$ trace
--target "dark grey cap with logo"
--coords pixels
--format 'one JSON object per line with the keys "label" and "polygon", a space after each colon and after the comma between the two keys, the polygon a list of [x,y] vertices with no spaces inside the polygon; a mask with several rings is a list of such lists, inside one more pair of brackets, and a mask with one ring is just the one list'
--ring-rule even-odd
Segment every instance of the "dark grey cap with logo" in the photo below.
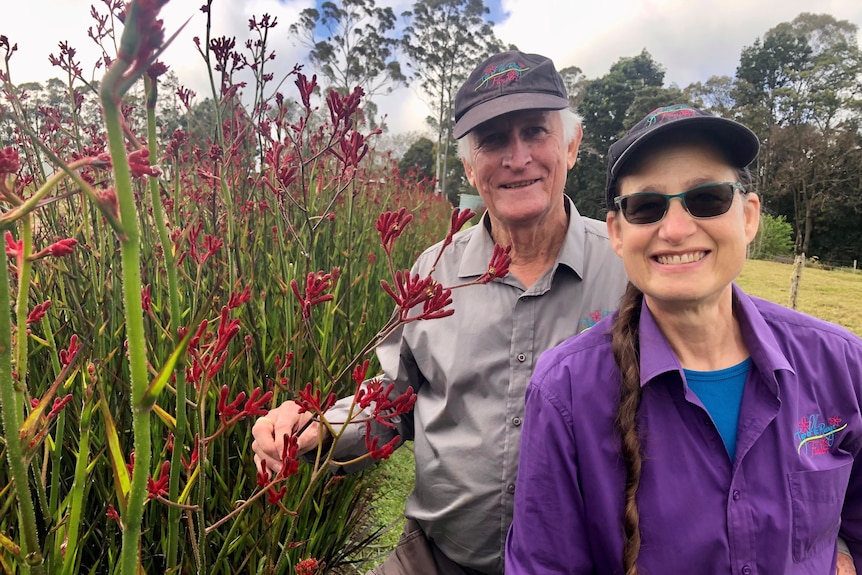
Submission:
{"label": "dark grey cap with logo", "polygon": [[614,202],[616,181],[624,165],[638,149],[657,135],[677,130],[690,130],[708,134],[736,167],[745,168],[757,157],[759,150],[759,141],[756,135],[747,127],[735,121],[710,114],[686,105],[675,105],[655,109],[633,127],[622,137],[609,147],[606,187],[608,209],[614,209]]}
{"label": "dark grey cap with logo", "polygon": [[480,124],[501,115],[520,110],[558,110],[568,107],[569,103],[564,83],[551,60],[541,55],[524,53],[517,51],[508,51],[490,57],[475,69],[458,92],[455,99],[455,119],[454,138],[460,139]]}

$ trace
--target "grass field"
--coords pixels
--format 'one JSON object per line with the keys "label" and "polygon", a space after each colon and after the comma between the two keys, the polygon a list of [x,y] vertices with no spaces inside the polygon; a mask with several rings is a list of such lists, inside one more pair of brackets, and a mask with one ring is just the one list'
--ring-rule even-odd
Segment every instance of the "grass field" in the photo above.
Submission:
{"label": "grass field", "polygon": [[[830,271],[814,268],[805,268],[802,273],[798,295],[797,310],[842,325],[862,337],[862,273],[845,271]],[[396,452],[393,456],[378,469],[375,481],[377,486],[374,505],[379,523],[384,525],[397,524],[379,541],[380,551],[393,547],[398,540],[405,499],[413,487],[413,465],[412,442]],[[793,265],[749,259],[737,283],[748,293],[787,306]]]}
{"label": "grass field", "polygon": [[[862,337],[862,273],[858,272],[809,268],[805,268],[802,273],[798,295],[797,310],[843,326]],[[737,283],[748,293],[787,306],[793,265],[749,259]]]}

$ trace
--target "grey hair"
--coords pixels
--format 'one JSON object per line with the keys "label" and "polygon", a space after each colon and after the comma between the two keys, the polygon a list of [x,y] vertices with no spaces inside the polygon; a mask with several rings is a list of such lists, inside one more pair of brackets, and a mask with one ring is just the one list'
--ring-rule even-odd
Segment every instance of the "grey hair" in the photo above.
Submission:
{"label": "grey hair", "polygon": [[[571,108],[566,108],[558,110],[563,130],[563,136],[564,142],[567,146],[576,135],[578,127],[582,124],[582,117]],[[472,158],[470,153],[474,136],[474,132],[471,131],[462,138],[458,140],[458,154],[460,158],[470,164],[472,163]]]}

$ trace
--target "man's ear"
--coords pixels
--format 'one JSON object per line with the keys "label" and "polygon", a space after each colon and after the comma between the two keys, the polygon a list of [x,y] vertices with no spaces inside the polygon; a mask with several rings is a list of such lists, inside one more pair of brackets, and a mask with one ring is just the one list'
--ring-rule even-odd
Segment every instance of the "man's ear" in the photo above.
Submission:
{"label": "man's ear", "polygon": [[567,146],[567,166],[570,171],[573,168],[576,162],[579,148],[583,134],[582,126],[578,123],[576,126],[576,131],[572,139]]}
{"label": "man's ear", "polygon": [[461,159],[463,165],[466,177],[470,185],[474,188],[476,188],[474,174],[471,163],[465,158]]}

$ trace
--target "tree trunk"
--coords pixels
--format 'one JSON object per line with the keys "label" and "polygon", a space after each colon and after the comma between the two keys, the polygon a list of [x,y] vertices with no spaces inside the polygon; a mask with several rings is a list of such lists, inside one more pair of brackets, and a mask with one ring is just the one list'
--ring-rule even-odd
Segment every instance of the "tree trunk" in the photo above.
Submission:
{"label": "tree trunk", "polygon": [[443,94],[443,90],[441,90],[438,119],[436,155],[435,172],[435,194],[442,194],[441,181],[443,180],[443,176],[441,173],[441,168],[442,148],[444,128],[444,118],[443,105],[444,99]]}
{"label": "tree trunk", "polygon": [[804,227],[802,249],[802,253],[809,253],[809,249],[813,226],[813,198],[806,198],[804,223]]}

